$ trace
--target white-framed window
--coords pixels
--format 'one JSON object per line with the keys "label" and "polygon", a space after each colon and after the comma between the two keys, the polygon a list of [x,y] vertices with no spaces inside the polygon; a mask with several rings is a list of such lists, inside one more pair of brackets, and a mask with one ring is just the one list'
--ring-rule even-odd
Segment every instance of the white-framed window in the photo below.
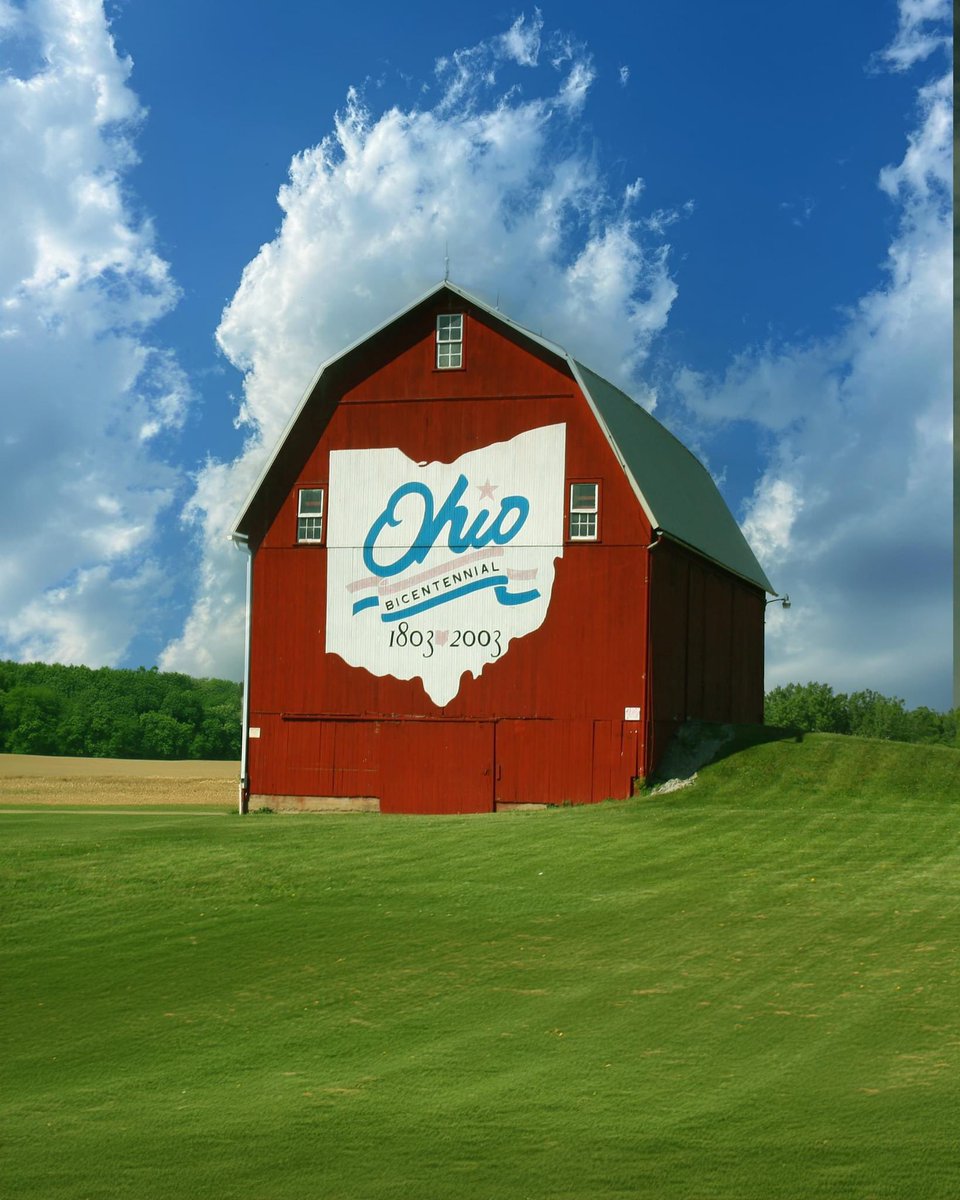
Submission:
{"label": "white-framed window", "polygon": [[437,316],[436,337],[436,365],[438,369],[460,369],[463,364],[463,314],[442,314]]}
{"label": "white-framed window", "polygon": [[570,484],[569,522],[569,539],[573,541],[580,540],[598,540],[599,492],[599,484],[595,482],[575,482]]}
{"label": "white-framed window", "polygon": [[324,499],[324,488],[302,488],[299,490],[298,505],[297,542],[321,542],[323,537]]}

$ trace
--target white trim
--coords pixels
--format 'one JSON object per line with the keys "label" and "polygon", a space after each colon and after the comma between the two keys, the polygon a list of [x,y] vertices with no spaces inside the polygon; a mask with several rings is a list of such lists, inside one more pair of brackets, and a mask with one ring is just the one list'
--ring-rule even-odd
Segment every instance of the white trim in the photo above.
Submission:
{"label": "white trim", "polygon": [[238,549],[243,549],[246,553],[245,590],[244,655],[242,698],[241,705],[241,759],[238,802],[238,813],[243,816],[247,809],[246,801],[249,787],[248,768],[249,704],[249,686],[251,655],[252,593],[252,564],[253,558],[246,535],[234,532],[231,537]]}
{"label": "white trim", "polygon": [[[326,515],[325,510],[326,489],[321,486],[306,486],[298,488],[297,521],[296,538],[297,544],[315,545],[324,543],[324,523]],[[319,492],[321,498],[319,513],[313,512],[305,513],[302,508],[303,495],[308,492]],[[320,526],[319,536],[315,537],[300,536],[301,520],[319,520]]]}
{"label": "white trim", "polygon": [[[598,481],[588,480],[576,480],[570,482],[569,487],[567,514],[567,535],[566,540],[572,542],[595,542],[599,540],[599,502],[600,486]],[[591,505],[574,505],[574,490],[578,487],[587,487],[593,489],[593,501]],[[575,533],[573,528],[575,516],[593,516],[593,533]]]}
{"label": "white trim", "polygon": [[[464,313],[438,313],[436,317],[435,332],[435,366],[437,370],[459,370],[463,368],[464,356]],[[457,337],[452,336],[455,330]],[[449,361],[443,362],[444,357]]]}

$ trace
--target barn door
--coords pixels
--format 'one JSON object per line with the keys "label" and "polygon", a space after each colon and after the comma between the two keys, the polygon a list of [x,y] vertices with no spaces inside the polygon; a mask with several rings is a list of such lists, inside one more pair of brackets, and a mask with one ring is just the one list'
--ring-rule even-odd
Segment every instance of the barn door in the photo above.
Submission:
{"label": "barn door", "polygon": [[248,752],[251,793],[262,796],[294,796],[318,798],[375,798],[379,795],[380,767],[379,728],[375,722],[311,718],[276,717],[271,714],[254,714]]}
{"label": "barn door", "polygon": [[422,721],[411,720],[381,723],[381,812],[434,813],[477,813],[493,811],[494,724],[490,721]]}
{"label": "barn door", "polygon": [[593,745],[593,720],[570,721],[530,719],[526,720],[502,720],[497,723],[496,799],[498,804],[590,803],[592,797]]}
{"label": "barn door", "polygon": [[502,720],[497,723],[496,744],[496,805],[587,803],[613,798],[622,799],[630,795],[633,780],[639,771],[640,722],[603,720]]}

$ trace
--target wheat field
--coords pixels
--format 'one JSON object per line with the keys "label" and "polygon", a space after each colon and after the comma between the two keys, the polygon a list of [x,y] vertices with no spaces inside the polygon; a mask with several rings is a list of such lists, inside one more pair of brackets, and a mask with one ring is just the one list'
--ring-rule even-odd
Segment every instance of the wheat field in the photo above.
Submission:
{"label": "wheat field", "polygon": [[239,763],[235,761],[208,761],[200,760],[168,761],[78,758],[11,754],[0,754],[0,808],[40,805],[57,807],[88,806],[150,807],[171,805],[232,807],[236,804]]}

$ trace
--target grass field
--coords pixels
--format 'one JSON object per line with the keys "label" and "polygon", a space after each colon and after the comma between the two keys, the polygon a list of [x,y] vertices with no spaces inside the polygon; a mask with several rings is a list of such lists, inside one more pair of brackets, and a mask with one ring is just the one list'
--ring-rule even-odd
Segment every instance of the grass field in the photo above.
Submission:
{"label": "grass field", "polygon": [[823,735],[750,747],[717,760],[686,790],[591,808],[466,818],[237,816],[221,809],[55,811],[0,791],[1,815],[3,1103],[2,1195],[8,1199],[216,1197],[220,1200],[430,1200],[444,1198],[727,1200],[952,1199],[959,1194],[960,931],[960,753]]}

